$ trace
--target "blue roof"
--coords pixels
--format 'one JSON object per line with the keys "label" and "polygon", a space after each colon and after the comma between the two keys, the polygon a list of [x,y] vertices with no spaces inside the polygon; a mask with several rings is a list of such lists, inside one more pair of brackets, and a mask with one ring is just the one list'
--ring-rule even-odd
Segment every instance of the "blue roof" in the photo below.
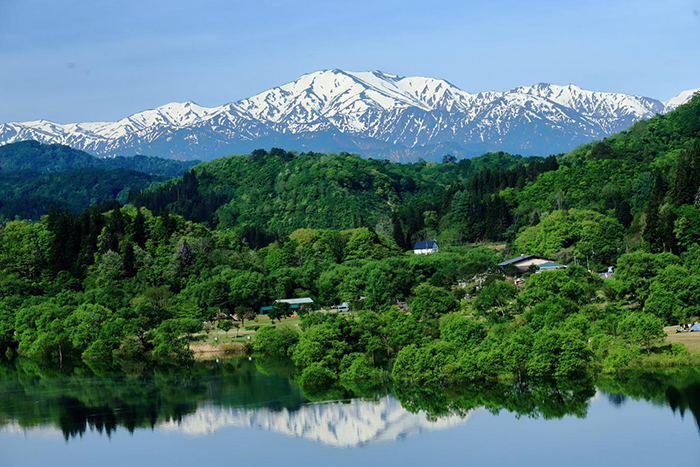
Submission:
{"label": "blue roof", "polygon": [[535,255],[523,255],[508,260],[500,263],[497,265],[502,267],[513,264],[527,259],[534,258],[537,256]]}
{"label": "blue roof", "polygon": [[414,247],[414,250],[431,249],[435,247],[437,245],[435,241],[420,241],[422,242],[417,242]]}

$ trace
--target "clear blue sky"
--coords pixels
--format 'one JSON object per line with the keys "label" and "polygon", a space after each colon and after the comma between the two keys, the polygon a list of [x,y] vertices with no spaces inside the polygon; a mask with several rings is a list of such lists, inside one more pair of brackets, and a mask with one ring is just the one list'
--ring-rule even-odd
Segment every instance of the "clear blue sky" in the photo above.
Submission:
{"label": "clear blue sky", "polygon": [[219,105],[246,97],[318,69],[378,70],[404,75],[422,75],[446,79],[466,91],[503,90],[539,82],[574,83],[589,89],[626,92],[666,99],[682,90],[700,87],[700,0],[502,1],[318,1],[216,1],[0,0],[0,122],[45,118],[59,122],[111,120],[170,102],[191,100],[206,106]]}

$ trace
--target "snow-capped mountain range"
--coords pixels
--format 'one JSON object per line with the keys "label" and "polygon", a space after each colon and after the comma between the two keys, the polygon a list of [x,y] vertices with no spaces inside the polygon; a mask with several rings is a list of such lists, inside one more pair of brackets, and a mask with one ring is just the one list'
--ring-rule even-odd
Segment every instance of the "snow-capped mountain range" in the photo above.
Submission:
{"label": "snow-capped mountain range", "polygon": [[580,144],[599,139],[626,128],[636,121],[667,112],[688,101],[698,89],[683,92],[665,102],[646,97],[617,93],[588,91],[573,85],[540,84],[520,87],[504,92],[468,93],[444,80],[424,77],[405,77],[378,72],[351,72],[334,69],[306,74],[294,81],[240,101],[213,108],[202,107],[192,102],[172,103],[113,122],[59,124],[45,120],[0,124],[0,144],[32,139],[45,143],[60,143],[100,156],[129,156],[137,154],[183,159],[211,159],[219,156],[275,146],[297,150],[358,152],[364,155],[406,161],[419,158],[438,159],[447,153],[470,157],[493,149],[528,155],[545,155],[567,151]]}

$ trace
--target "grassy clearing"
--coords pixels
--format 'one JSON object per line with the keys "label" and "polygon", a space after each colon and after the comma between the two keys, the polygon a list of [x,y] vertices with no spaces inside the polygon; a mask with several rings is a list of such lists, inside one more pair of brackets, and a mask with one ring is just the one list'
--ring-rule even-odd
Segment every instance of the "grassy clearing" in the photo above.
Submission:
{"label": "grassy clearing", "polygon": [[676,329],[678,329],[678,326],[669,326],[664,328],[667,335],[667,342],[672,343],[678,342],[683,344],[692,352],[700,352],[700,332],[690,332],[676,333]]}
{"label": "grassy clearing", "polygon": [[[250,328],[261,327],[283,324],[299,327],[300,317],[292,317],[283,319],[281,323],[277,320],[273,324],[267,315],[259,316],[254,320],[248,320],[238,331],[234,328],[227,332],[217,329],[212,330],[207,333],[203,332],[199,334],[206,337],[197,344],[204,345],[213,346],[237,342],[242,343],[253,340],[256,331]],[[218,336],[218,342],[216,339]]]}
{"label": "grassy clearing", "polygon": [[276,326],[281,324],[299,327],[300,317],[292,317],[283,319],[281,323],[277,320],[273,324],[267,315],[259,316],[254,320],[248,320],[238,331],[234,328],[227,332],[218,329],[214,329],[208,332],[203,332],[197,335],[204,336],[204,339],[191,344],[190,347],[194,352],[197,359],[206,359],[210,357],[241,354],[245,353],[245,343],[254,341],[256,331],[251,328],[257,327]]}

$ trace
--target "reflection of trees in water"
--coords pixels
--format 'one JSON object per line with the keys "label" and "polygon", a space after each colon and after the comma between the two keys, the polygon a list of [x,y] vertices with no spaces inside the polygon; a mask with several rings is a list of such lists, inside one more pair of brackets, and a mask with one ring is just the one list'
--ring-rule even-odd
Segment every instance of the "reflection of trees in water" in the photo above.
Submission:
{"label": "reflection of trees in water", "polygon": [[608,400],[611,404],[616,407],[622,407],[628,399],[623,393],[615,393],[602,390],[601,392]]}
{"label": "reflection of trees in water", "polygon": [[264,406],[272,410],[297,409],[305,400],[300,389],[283,378],[265,375],[257,370],[252,362],[232,360],[219,364],[195,364],[188,368],[174,367],[149,367],[129,368],[129,372],[117,371],[113,368],[91,368],[80,366],[60,372],[17,361],[13,366],[0,366],[0,420],[14,420],[24,427],[35,427],[53,424],[61,429],[66,439],[83,435],[88,429],[111,435],[119,426],[131,432],[138,428],[154,428],[158,423],[166,421],[180,422],[184,416],[194,413],[202,402],[229,407],[251,407]]}
{"label": "reflection of trees in water", "polygon": [[700,383],[695,383],[680,389],[670,386],[666,392],[666,398],[674,412],[675,413],[677,409],[683,418],[685,411],[689,410],[693,416],[699,431],[700,431]]}
{"label": "reflection of trees in water", "polygon": [[693,417],[700,432],[700,372],[697,368],[689,367],[682,367],[667,371],[659,372],[637,371],[622,372],[611,376],[605,376],[598,379],[597,384],[603,393],[611,400],[611,396],[622,395],[623,398],[631,398],[637,400],[644,400],[668,405],[674,413],[678,411],[683,418],[688,410]]}
{"label": "reflection of trees in water", "polygon": [[580,381],[569,381],[556,384],[540,382],[522,382],[514,384],[498,383],[460,386],[455,388],[396,387],[394,392],[405,408],[410,411],[424,411],[434,417],[438,417],[453,414],[465,414],[473,409],[482,407],[494,413],[504,409],[520,416],[539,417],[546,419],[560,418],[566,415],[585,417],[590,400],[596,393],[591,380],[585,379]]}
{"label": "reflection of trees in water", "polygon": [[[292,381],[293,369],[279,362],[261,360],[253,362],[243,359],[212,363],[197,363],[186,368],[165,366],[153,367],[141,365],[123,368],[77,366],[63,372],[39,367],[35,364],[22,361],[0,367],[0,424],[16,423],[25,428],[53,425],[59,428],[67,440],[93,430],[110,436],[118,427],[131,432],[139,428],[153,428],[164,423],[177,424],[204,405],[225,410],[263,408],[267,411],[298,411],[307,401],[344,400],[361,397],[377,400],[389,390],[359,385],[329,388],[306,393]],[[597,387],[612,405],[621,406],[629,398],[663,403],[683,416],[690,411],[700,430],[700,372],[687,368],[668,373],[633,372],[598,378],[554,383],[532,382],[469,385],[451,388],[394,386],[394,394],[404,409],[413,413],[424,411],[430,421],[449,416],[466,416],[472,409],[485,408],[494,413],[504,409],[520,416],[554,419],[568,416],[585,417]]]}

